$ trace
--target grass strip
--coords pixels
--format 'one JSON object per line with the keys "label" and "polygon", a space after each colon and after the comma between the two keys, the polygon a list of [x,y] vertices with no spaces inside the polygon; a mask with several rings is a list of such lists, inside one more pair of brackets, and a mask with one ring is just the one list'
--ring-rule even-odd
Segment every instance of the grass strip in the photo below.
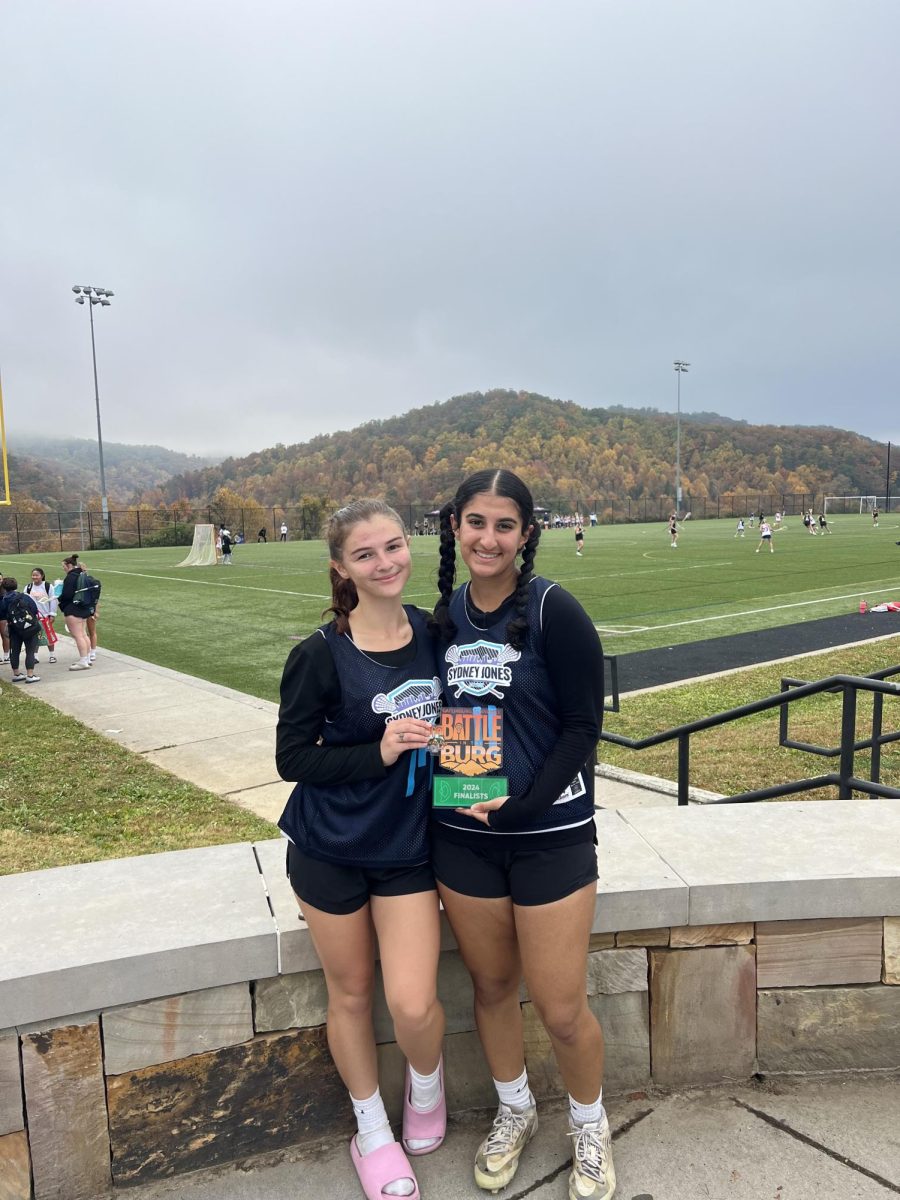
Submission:
{"label": "grass strip", "polygon": [[[900,636],[888,640],[801,658],[788,663],[750,669],[722,677],[623,698],[621,714],[606,714],[604,729],[634,738],[644,737],[779,693],[781,678],[789,676],[811,682],[836,674],[865,675],[900,663]],[[691,785],[725,794],[733,794],[837,770],[837,761],[778,746],[778,709],[695,734],[691,739]],[[790,707],[789,736],[823,746],[836,747],[840,744],[841,696],[817,696],[796,703]],[[601,742],[598,754],[600,762],[673,780],[677,779],[677,742],[635,751]],[[881,782],[900,788],[900,742],[882,747]],[[857,740],[871,736],[872,696],[858,692]],[[883,732],[900,729],[900,698],[885,698],[883,713]],[[858,777],[867,776],[871,755],[861,752],[856,756],[855,771]],[[816,796],[827,799],[835,793],[830,789]]]}
{"label": "grass strip", "polygon": [[178,778],[58,712],[9,683],[0,680],[0,875],[77,863],[234,842],[276,837],[278,831],[268,822],[222,798]]}

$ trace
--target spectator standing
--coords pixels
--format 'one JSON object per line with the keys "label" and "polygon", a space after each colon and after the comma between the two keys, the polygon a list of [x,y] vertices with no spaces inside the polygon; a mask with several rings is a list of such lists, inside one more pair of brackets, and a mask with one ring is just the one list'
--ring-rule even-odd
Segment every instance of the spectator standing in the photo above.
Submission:
{"label": "spectator standing", "polygon": [[77,662],[69,667],[70,671],[91,669],[91,641],[86,626],[87,618],[92,615],[91,607],[82,603],[76,596],[80,581],[80,577],[84,572],[83,564],[79,563],[77,553],[64,559],[62,564],[65,574],[61,594],[59,598],[59,609],[64,615],[66,626],[74,639],[79,657]]}
{"label": "spectator standing", "polygon": [[282,522],[280,529],[280,535],[279,540],[282,542],[286,542],[288,534],[288,527],[286,523]]}
{"label": "spectator standing", "polygon": [[[0,583],[0,614],[7,624],[10,649],[9,658],[13,682],[37,683],[40,677],[34,673],[40,624],[37,604],[30,596],[18,591],[18,581],[12,577],[4,577]],[[25,649],[25,674],[20,671],[21,651]]]}
{"label": "spectator standing", "polygon": [[267,543],[267,532],[266,527],[261,527],[258,533],[257,538],[257,542]]}
{"label": "spectator standing", "polygon": [[59,607],[53,585],[47,582],[45,573],[42,568],[36,567],[31,571],[31,581],[24,590],[36,603],[39,615],[39,621],[46,639],[49,653],[48,661],[52,664],[56,662],[55,649],[58,638],[53,624]]}

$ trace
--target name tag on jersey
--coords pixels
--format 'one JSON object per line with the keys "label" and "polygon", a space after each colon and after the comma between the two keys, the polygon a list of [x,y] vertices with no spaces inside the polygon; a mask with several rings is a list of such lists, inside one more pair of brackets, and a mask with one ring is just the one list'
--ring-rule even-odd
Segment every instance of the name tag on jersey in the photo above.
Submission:
{"label": "name tag on jersey", "polygon": [[554,805],[562,804],[569,802],[586,794],[587,789],[581,772],[578,775],[571,783],[561,794],[558,799],[554,801]]}

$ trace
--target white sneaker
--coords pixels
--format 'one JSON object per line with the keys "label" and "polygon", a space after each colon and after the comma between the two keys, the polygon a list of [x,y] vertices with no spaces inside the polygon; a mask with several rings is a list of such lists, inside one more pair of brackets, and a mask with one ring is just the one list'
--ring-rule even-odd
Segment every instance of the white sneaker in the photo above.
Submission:
{"label": "white sneaker", "polygon": [[490,1132],[477,1151],[474,1168],[475,1183],[481,1188],[495,1193],[508,1184],[513,1178],[518,1168],[520,1156],[525,1146],[537,1131],[538,1121],[536,1107],[532,1105],[520,1112],[501,1106],[495,1118]]}
{"label": "white sneaker", "polygon": [[601,1121],[570,1128],[569,1135],[574,1139],[573,1158],[573,1168],[569,1178],[569,1200],[608,1200],[615,1193],[616,1179],[611,1153],[611,1134],[605,1114]]}
{"label": "white sneaker", "polygon": [[79,671],[86,670],[90,669],[90,662],[84,662],[80,661],[68,667],[70,671]]}
{"label": "white sneaker", "polygon": [[92,663],[96,660],[96,652],[90,652],[88,660],[91,664]]}
{"label": "white sneaker", "polygon": [[52,664],[57,662],[56,656],[51,654],[48,659],[48,662]]}

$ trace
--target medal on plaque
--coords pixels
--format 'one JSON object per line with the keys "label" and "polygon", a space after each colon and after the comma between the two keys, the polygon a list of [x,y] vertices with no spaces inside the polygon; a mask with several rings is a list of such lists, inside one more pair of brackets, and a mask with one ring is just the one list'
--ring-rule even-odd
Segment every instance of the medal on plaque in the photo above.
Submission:
{"label": "medal on plaque", "polygon": [[495,705],[483,705],[470,708],[444,708],[435,732],[429,742],[429,748],[437,757],[437,768],[433,780],[433,807],[444,808],[468,807],[476,803],[508,795],[508,779],[495,773],[502,767],[503,709]]}

